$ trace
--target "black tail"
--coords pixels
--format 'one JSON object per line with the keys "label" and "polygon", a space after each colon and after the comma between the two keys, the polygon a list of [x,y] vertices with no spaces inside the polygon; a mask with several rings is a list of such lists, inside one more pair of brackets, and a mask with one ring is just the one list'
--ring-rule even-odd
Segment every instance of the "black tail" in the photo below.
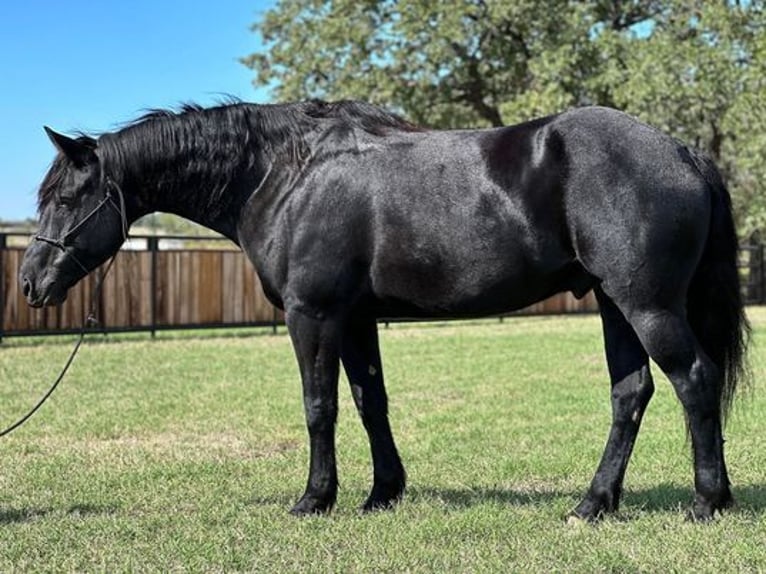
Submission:
{"label": "black tail", "polygon": [[721,415],[724,420],[729,412],[738,384],[749,382],[750,370],[745,356],[750,337],[750,327],[745,316],[737,265],[738,243],[733,220],[730,195],[717,169],[710,160],[695,152],[689,151],[695,164],[710,186],[712,207],[710,228],[705,249],[689,289],[687,307],[689,321],[704,350],[722,372],[721,385],[719,390],[721,401]]}

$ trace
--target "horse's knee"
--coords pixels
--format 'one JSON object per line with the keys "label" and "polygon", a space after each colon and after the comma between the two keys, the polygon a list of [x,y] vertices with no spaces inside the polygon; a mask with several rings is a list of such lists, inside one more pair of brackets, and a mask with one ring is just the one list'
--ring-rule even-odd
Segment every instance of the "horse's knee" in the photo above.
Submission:
{"label": "horse's knee", "polygon": [[320,433],[325,432],[334,428],[337,417],[337,402],[325,400],[324,401],[312,400],[304,403],[306,423],[310,433]]}

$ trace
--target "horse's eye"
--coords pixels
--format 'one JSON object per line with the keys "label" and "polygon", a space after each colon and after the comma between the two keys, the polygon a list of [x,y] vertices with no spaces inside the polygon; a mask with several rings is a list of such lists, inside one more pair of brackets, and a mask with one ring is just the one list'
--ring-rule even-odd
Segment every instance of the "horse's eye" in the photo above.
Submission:
{"label": "horse's eye", "polygon": [[59,203],[64,207],[72,207],[75,203],[75,196],[67,195],[60,195],[59,198]]}

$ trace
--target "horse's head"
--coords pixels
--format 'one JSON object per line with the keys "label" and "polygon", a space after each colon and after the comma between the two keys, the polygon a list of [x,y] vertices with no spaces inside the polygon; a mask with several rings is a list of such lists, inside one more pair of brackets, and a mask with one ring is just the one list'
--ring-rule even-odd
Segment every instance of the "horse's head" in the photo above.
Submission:
{"label": "horse's head", "polygon": [[56,305],[65,299],[69,288],[116,252],[125,238],[126,217],[124,199],[119,188],[104,171],[99,155],[98,143],[95,139],[85,136],[73,139],[44,128],[59,152],[41,185],[39,193],[39,230],[34,240],[26,250],[19,274],[22,290],[31,306]]}

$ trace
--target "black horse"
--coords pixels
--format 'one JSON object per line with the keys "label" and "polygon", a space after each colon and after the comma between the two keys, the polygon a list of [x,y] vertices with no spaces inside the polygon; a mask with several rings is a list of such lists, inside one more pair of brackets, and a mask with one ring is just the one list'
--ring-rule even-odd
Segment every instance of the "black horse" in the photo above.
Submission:
{"label": "black horse", "polygon": [[300,368],[310,445],[310,467],[306,492],[291,511],[298,515],[328,511],[335,502],[338,483],[334,440],[339,364],[343,363],[371,448],[375,480],[364,510],[388,507],[403,497],[406,476],[389,425],[376,322],[377,317],[472,317],[513,311],[563,290],[579,296],[594,288],[600,305],[612,392],[613,422],[603,456],[589,489],[572,515],[591,521],[618,507],[623,478],[643,414],[653,393],[649,357],[668,375],[685,410],[692,441],[696,493],[690,517],[704,521],[733,502],[723,454],[722,421],[743,373],[748,327],[743,314],[736,263],[737,243],[728,193],[714,164],[678,141],[618,111],[597,107],[583,108],[510,127],[484,130],[431,131],[363,102],[308,102],[280,105],[228,104],[206,109],[188,105],[179,112],[154,111],[115,133],[71,138],[46,130],[59,152],[39,191],[40,235],[27,251],[20,274],[23,291],[33,307],[61,303],[70,287],[120,248],[125,224],[153,211],[172,212],[218,231],[240,245],[255,266],[270,301],[283,310]]}

